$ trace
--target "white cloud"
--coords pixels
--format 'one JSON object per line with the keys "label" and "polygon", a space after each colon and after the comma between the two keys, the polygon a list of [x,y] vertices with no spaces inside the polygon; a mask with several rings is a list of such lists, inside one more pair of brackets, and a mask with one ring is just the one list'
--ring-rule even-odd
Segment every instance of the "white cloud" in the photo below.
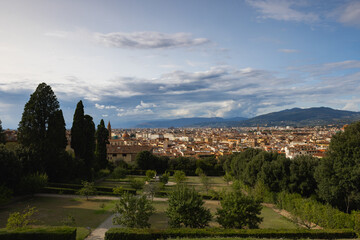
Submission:
{"label": "white cloud", "polygon": [[278,49],[279,52],[288,53],[295,53],[299,51],[295,49],[294,49]]}
{"label": "white cloud", "polygon": [[300,2],[289,0],[247,0],[247,3],[256,8],[259,13],[261,14],[261,18],[268,19],[273,19],[283,21],[289,21],[302,22],[311,23],[319,21],[319,17],[317,14],[309,12],[305,13],[293,8]]}
{"label": "white cloud", "polygon": [[171,34],[156,32],[133,32],[129,33],[121,32],[113,32],[108,34],[96,33],[95,38],[97,42],[106,46],[111,47],[119,48],[142,49],[154,49],[173,48],[190,47],[202,45],[211,42],[205,38],[192,38],[191,34],[187,33],[177,33]]}
{"label": "white cloud", "polygon": [[352,1],[348,3],[339,11],[339,14],[338,21],[345,24],[350,25],[355,25],[360,26],[360,1]]}
{"label": "white cloud", "polygon": [[140,105],[138,105],[137,104],[136,109],[141,109],[150,108],[157,107],[157,105],[153,103],[146,103],[142,101],[141,100]]}

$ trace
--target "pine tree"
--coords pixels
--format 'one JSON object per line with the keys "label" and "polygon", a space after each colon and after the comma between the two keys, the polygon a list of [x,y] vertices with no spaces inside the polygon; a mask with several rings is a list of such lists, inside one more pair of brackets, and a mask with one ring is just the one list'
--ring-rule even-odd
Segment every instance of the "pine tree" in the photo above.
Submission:
{"label": "pine tree", "polygon": [[[49,132],[49,128],[50,119],[55,118],[56,112],[60,111],[59,104],[55,95],[50,86],[44,83],[41,83],[30,97],[29,101],[25,105],[21,121],[20,120],[18,131],[18,137],[19,143],[35,152],[37,156],[36,162],[38,171],[46,171],[46,162],[49,157],[49,151],[55,151],[51,148],[54,141],[58,140],[59,136],[55,135],[53,131]],[[60,125],[63,123],[55,123],[55,119],[51,125]]]}
{"label": "pine tree", "polygon": [[101,119],[100,123],[97,127],[96,136],[96,149],[95,153],[96,159],[96,164],[98,169],[104,169],[106,168],[108,163],[107,158],[107,149],[106,145],[110,142],[108,141],[109,135],[109,133],[105,126],[103,119]]}

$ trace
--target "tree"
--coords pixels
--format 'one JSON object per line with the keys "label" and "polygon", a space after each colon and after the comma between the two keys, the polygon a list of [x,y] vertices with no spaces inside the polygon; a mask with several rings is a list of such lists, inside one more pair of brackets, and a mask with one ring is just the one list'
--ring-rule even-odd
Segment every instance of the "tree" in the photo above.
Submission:
{"label": "tree", "polygon": [[37,154],[37,162],[36,164],[37,170],[41,171],[46,170],[46,162],[48,159],[50,151],[54,151],[52,144],[59,139],[58,135],[52,135],[59,132],[55,132],[49,131],[49,125],[61,125],[61,123],[51,123],[53,119],[59,119],[55,116],[59,109],[59,103],[55,95],[50,86],[46,85],[45,83],[41,83],[30,97],[29,101],[25,105],[21,121],[20,120],[18,131],[18,138],[19,142],[26,147],[33,149]]}
{"label": "tree", "polygon": [[84,159],[85,153],[85,149],[84,122],[84,107],[82,101],[80,100],[77,105],[76,108],[73,119],[73,124],[71,130],[71,146],[74,150],[75,154],[75,157],[79,158]]}
{"label": "tree", "polygon": [[92,195],[96,194],[96,188],[94,187],[94,183],[92,182],[82,181],[83,188],[80,189],[78,193],[81,195],[86,196],[86,197],[88,201],[89,196]]}
{"label": "tree", "polygon": [[352,209],[358,209],[360,197],[360,122],[357,122],[346,127],[345,131],[337,133],[332,137],[326,157],[322,159],[315,171],[315,178],[318,184],[318,196],[325,201],[342,210],[348,212]]}
{"label": "tree", "polygon": [[155,209],[151,204],[151,202],[147,199],[145,195],[139,197],[132,195],[127,192],[124,192],[115,206],[115,211],[117,214],[113,219],[113,223],[116,224],[131,228],[141,228],[150,227],[150,224],[148,222],[150,216],[154,213]]}
{"label": "tree", "polygon": [[212,185],[211,179],[207,176],[205,176],[207,175],[203,173],[201,174],[200,175],[200,180],[203,185],[204,188],[207,194],[208,194],[208,193],[211,188],[211,183]]}
{"label": "tree", "polygon": [[240,229],[245,227],[252,228],[258,228],[258,224],[263,220],[259,216],[261,212],[262,207],[260,201],[255,201],[252,197],[243,195],[240,191],[232,191],[234,192],[224,193],[220,202],[221,208],[217,210],[217,222],[225,228],[238,228]]}
{"label": "tree", "polygon": [[230,182],[233,181],[233,178],[229,172],[226,172],[224,176],[223,177],[224,180],[227,184],[228,186]]}
{"label": "tree", "polygon": [[177,169],[174,173],[173,177],[174,177],[175,182],[179,184],[180,183],[184,182],[186,179],[186,177],[185,172],[178,170]]}
{"label": "tree", "polygon": [[93,118],[89,115],[85,115],[84,118],[84,135],[85,139],[84,144],[85,149],[84,156],[85,163],[89,172],[94,166],[94,160],[95,154],[94,156],[95,150],[95,123],[94,125]]}
{"label": "tree", "polygon": [[2,123],[0,119],[0,145],[1,143],[5,144],[5,137],[4,132],[3,134]]}
{"label": "tree", "polygon": [[136,156],[135,160],[137,168],[144,170],[146,170],[153,169],[156,163],[156,156],[154,156],[151,152],[147,151],[140,151]]}
{"label": "tree", "polygon": [[212,217],[209,209],[207,209],[203,206],[204,202],[202,198],[194,188],[189,188],[184,185],[177,185],[174,190],[170,193],[168,202],[169,206],[165,213],[169,219],[169,225],[173,228],[178,228],[182,226],[193,228],[202,228],[207,227]]}
{"label": "tree", "polygon": [[109,133],[105,126],[103,119],[101,119],[100,123],[97,127],[96,136],[96,147],[95,154],[97,169],[104,169],[106,168],[108,164],[107,155],[107,144],[109,144]]}
{"label": "tree", "polygon": [[148,170],[147,169],[146,174],[147,181],[151,181],[156,175],[156,171],[154,170]]}

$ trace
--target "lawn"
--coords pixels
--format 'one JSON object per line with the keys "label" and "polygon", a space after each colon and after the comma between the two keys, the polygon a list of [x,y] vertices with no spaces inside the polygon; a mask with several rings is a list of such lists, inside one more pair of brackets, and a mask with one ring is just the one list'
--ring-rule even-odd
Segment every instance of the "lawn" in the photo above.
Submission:
{"label": "lawn", "polygon": [[[264,207],[260,216],[263,217],[263,222],[258,226],[261,228],[286,229],[293,229],[298,228],[298,226],[284,217],[278,214],[271,209],[272,208]],[[167,202],[154,201],[153,204],[156,210],[156,213],[150,217],[151,228],[158,229],[163,229],[168,227],[167,218],[165,212],[168,206]],[[209,208],[213,216],[216,214],[216,209],[220,207],[219,201],[207,200],[204,205],[207,208]],[[220,227],[220,226],[213,217],[213,221],[209,222],[211,227]]]}
{"label": "lawn", "polygon": [[67,219],[68,215],[74,217],[75,221],[74,226],[78,227],[78,239],[83,239],[89,232],[88,228],[94,229],[106,219],[110,216],[115,204],[114,201],[102,200],[92,200],[86,201],[86,199],[78,198],[60,198],[39,197],[35,197],[15,203],[5,208],[0,208],[0,228],[4,228],[10,213],[15,212],[23,211],[27,206],[34,207],[39,211],[33,215],[38,221],[37,225],[58,226],[63,225],[63,221]]}

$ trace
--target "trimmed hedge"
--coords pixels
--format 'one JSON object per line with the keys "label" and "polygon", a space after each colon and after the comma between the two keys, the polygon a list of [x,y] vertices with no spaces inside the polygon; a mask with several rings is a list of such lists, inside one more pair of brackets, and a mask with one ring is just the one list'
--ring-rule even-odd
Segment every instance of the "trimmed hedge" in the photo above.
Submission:
{"label": "trimmed hedge", "polygon": [[301,238],[320,239],[335,239],[356,238],[356,235],[354,231],[349,229],[333,230],[319,230],[297,229],[228,229],[216,228],[194,229],[185,228],[177,229],[141,229],[119,228],[112,228],[105,233],[105,240],[151,240],[173,238],[204,238],[221,237],[262,238],[284,238],[297,239]]}
{"label": "trimmed hedge", "polygon": [[76,228],[66,227],[43,227],[39,228],[28,228],[16,230],[12,230],[0,229],[0,239],[3,240],[76,240]]}
{"label": "trimmed hedge", "polygon": [[[41,192],[44,193],[63,194],[74,194],[74,195],[78,194],[79,189],[66,188],[54,187],[44,187]],[[118,196],[112,192],[104,191],[96,191],[96,195],[103,195]],[[136,195],[136,190],[134,189],[122,189],[125,191],[130,193],[131,194]]]}

